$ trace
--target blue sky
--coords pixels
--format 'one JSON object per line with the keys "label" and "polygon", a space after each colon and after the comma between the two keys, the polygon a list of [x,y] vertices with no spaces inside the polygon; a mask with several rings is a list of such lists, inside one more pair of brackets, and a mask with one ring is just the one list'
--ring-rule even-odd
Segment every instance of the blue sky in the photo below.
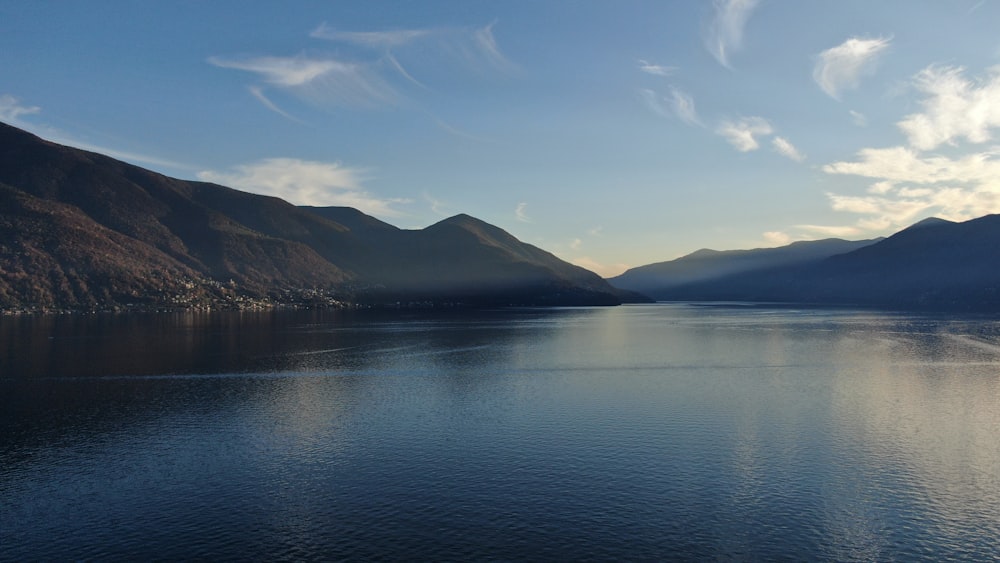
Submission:
{"label": "blue sky", "polygon": [[62,143],[103,152],[175,177],[206,180],[311,205],[351,205],[403,228],[421,228],[456,213],[470,213],[573,262],[610,276],[632,266],[675,258],[701,248],[752,248],[833,236],[856,239],[887,234],[930,215],[959,220],[1000,212],[1000,0],[900,1],[707,0],[584,2],[506,1],[90,2],[0,0],[0,120]]}

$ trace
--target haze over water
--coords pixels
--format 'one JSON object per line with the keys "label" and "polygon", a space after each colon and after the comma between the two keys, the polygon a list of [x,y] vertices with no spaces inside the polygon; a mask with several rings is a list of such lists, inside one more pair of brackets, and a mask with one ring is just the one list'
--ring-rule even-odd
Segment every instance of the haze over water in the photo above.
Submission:
{"label": "haze over water", "polygon": [[702,559],[889,560],[997,559],[1000,549],[1000,324],[997,320],[858,312],[660,304],[611,308],[441,312],[323,312],[33,317],[0,318],[0,559],[270,559],[369,558],[464,559]]}

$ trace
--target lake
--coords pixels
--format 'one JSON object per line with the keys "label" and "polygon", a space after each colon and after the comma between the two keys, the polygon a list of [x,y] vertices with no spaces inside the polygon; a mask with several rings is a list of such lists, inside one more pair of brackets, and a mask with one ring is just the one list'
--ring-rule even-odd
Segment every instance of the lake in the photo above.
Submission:
{"label": "lake", "polygon": [[311,311],[9,317],[0,320],[0,560],[275,559],[563,560],[570,559],[901,560],[1000,559],[1000,319],[732,305],[661,304],[602,308],[472,311]]}

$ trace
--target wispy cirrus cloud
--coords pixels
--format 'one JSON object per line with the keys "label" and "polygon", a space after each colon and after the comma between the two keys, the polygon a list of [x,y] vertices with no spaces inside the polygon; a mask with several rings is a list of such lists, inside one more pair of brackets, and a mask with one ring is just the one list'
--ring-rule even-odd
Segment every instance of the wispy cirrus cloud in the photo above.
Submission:
{"label": "wispy cirrus cloud", "polygon": [[516,205],[515,211],[515,216],[518,221],[523,222],[530,222],[531,220],[527,214],[527,210],[528,204],[525,202],[521,202]]}
{"label": "wispy cirrus cloud", "polygon": [[355,71],[355,66],[331,59],[311,58],[305,56],[289,57],[277,57],[273,56],[242,58],[228,58],[215,56],[208,59],[209,63],[222,68],[229,68],[253,72],[258,74],[267,82],[275,86],[288,87],[293,87],[306,85],[330,73],[347,74]]}
{"label": "wispy cirrus cloud", "polygon": [[672,114],[668,109],[661,96],[651,89],[640,89],[639,94],[642,101],[650,111],[662,117],[670,117]]}
{"label": "wispy cirrus cloud", "polygon": [[[368,107],[395,102],[399,97],[394,88],[382,78],[375,66],[341,61],[325,56],[300,55],[290,57],[209,57],[208,62],[216,67],[247,71],[258,75],[265,83],[291,93],[313,104],[355,107]],[[250,92],[267,107],[273,110],[277,107],[263,93],[261,87],[257,86]]]}
{"label": "wispy cirrus cloud", "polygon": [[422,197],[429,206],[433,213],[440,216],[445,216],[451,214],[451,206],[447,203],[434,197],[427,192],[423,192]]}
{"label": "wispy cirrus cloud", "polygon": [[25,105],[17,98],[9,94],[0,95],[0,120],[32,132],[52,142],[70,146],[87,151],[98,153],[117,159],[133,163],[177,170],[193,170],[191,166],[171,160],[130,151],[124,151],[81,140],[75,136],[57,128],[47,125],[25,120],[21,117],[41,114],[41,108],[37,106]]}
{"label": "wispy cirrus cloud", "polygon": [[705,37],[705,44],[707,49],[718,62],[725,67],[730,68],[730,54],[742,48],[743,33],[747,22],[758,4],[758,0],[715,0],[713,4],[714,14]]}
{"label": "wispy cirrus cloud", "polygon": [[353,45],[391,56],[398,70],[412,78],[409,71],[403,68],[399,58],[408,59],[416,66],[431,64],[435,66],[458,63],[478,70],[511,71],[517,67],[502,53],[493,31],[496,21],[485,26],[476,28],[449,27],[422,29],[410,29],[360,32],[339,30],[325,23],[310,33],[313,38]]}
{"label": "wispy cirrus cloud", "polygon": [[873,72],[879,57],[889,46],[891,39],[882,37],[870,39],[851,37],[839,45],[823,51],[817,55],[812,77],[823,91],[832,98],[839,100],[843,90],[857,88],[862,76]]}
{"label": "wispy cirrus cloud", "polygon": [[[913,77],[914,91],[921,95],[922,112],[906,115],[897,125],[906,138],[907,144],[882,148],[864,148],[858,151],[854,159],[829,163],[821,168],[826,174],[861,177],[871,182],[863,194],[826,193],[832,209],[862,216],[850,227],[859,232],[879,231],[904,227],[922,217],[931,214],[950,220],[961,221],[1000,211],[1000,145],[982,146],[992,140],[994,129],[1000,127],[1000,68],[989,69],[981,77],[969,79],[962,68],[930,66]],[[950,155],[927,153],[946,144],[952,149]]]}
{"label": "wispy cirrus cloud", "polygon": [[639,58],[638,63],[640,71],[651,75],[665,77],[669,77],[677,72],[677,67],[654,64]]}
{"label": "wispy cirrus cloud", "polygon": [[392,206],[410,202],[404,199],[379,198],[366,191],[362,186],[364,170],[333,163],[303,160],[291,158],[269,158],[255,162],[236,166],[228,171],[205,170],[198,173],[197,177],[202,180],[232,187],[253,193],[278,197],[296,205],[331,206],[349,206],[370,214],[382,216],[397,216],[401,213]]}
{"label": "wispy cirrus cloud", "polygon": [[696,111],[693,98],[688,94],[676,88],[670,88],[670,94],[669,101],[675,115],[682,121],[690,125],[701,125],[701,122]]}
{"label": "wispy cirrus cloud", "polygon": [[722,136],[735,148],[742,153],[756,150],[760,147],[757,137],[771,135],[774,130],[768,121],[760,117],[746,117],[735,121],[727,120],[722,121],[716,129],[716,133]]}
{"label": "wispy cirrus cloud", "polygon": [[669,95],[665,96],[649,89],[640,89],[640,96],[645,105],[653,112],[662,117],[674,117],[689,125],[702,125],[697,113],[694,101],[692,97],[679,89],[671,87]]}
{"label": "wispy cirrus cloud", "polygon": [[9,94],[0,95],[0,120],[13,123],[18,121],[20,116],[25,115],[36,114],[40,112],[41,108],[37,106],[31,106],[22,104],[19,99]]}
{"label": "wispy cirrus cloud", "polygon": [[427,29],[414,29],[371,31],[343,31],[335,29],[324,22],[309,34],[313,38],[351,43],[379,50],[388,50],[405,45],[419,39],[429,37],[433,32]]}
{"label": "wispy cirrus cloud", "polygon": [[443,28],[364,31],[340,30],[323,23],[309,34],[311,38],[341,44],[336,55],[315,50],[288,56],[211,56],[206,61],[217,67],[244,71],[255,74],[259,82],[250,86],[250,93],[266,108],[285,117],[295,119],[274,100],[273,92],[287,93],[313,106],[324,108],[338,107],[371,108],[383,106],[413,107],[415,93],[432,89],[420,75],[426,75],[441,80],[445,77],[449,87],[457,70],[466,74],[508,73],[518,68],[501,51],[494,33],[495,22],[480,28]]}
{"label": "wispy cirrus cloud", "polygon": [[301,123],[302,122],[279,107],[270,100],[263,92],[259,86],[249,86],[248,89],[254,97],[266,107],[272,111],[290,120]]}
{"label": "wispy cirrus cloud", "polygon": [[805,160],[805,156],[790,142],[786,139],[776,135],[772,140],[772,146],[776,152],[788,158],[797,162],[801,162]]}

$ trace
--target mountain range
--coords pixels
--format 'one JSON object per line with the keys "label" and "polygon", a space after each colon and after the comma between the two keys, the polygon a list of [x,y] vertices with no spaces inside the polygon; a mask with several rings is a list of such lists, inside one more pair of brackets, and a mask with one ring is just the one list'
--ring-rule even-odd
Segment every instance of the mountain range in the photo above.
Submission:
{"label": "mountain range", "polygon": [[778,248],[725,251],[704,249],[678,259],[634,268],[609,281],[518,239],[497,227],[462,213],[420,230],[401,229],[349,207],[299,207],[277,198],[248,193],[215,184],[175,179],[99,154],[51,143],[12,126],[0,124],[0,312],[50,310],[138,310],[269,307],[278,304],[302,306],[427,306],[610,305],[651,300],[774,302],[956,311],[1000,311],[1000,214],[957,223],[931,217],[886,238],[858,241],[834,239],[798,242]]}
{"label": "mountain range", "polygon": [[421,230],[403,230],[354,209],[341,207],[298,207],[280,199],[248,193],[215,184],[175,179],[99,154],[52,143],[14,127],[0,123],[0,310],[82,310],[268,306],[278,303],[305,305],[382,305],[396,303],[430,305],[613,305],[647,298],[612,286],[594,273],[568,263],[497,228],[467,215],[457,215]]}
{"label": "mountain range", "polygon": [[635,268],[609,281],[618,287],[643,292],[658,300],[775,302],[872,307],[895,309],[988,312],[1000,311],[1000,215],[989,215],[959,223],[934,218],[926,219],[884,239],[852,242],[835,239],[796,243],[781,248],[723,252],[701,251],[672,261]]}

